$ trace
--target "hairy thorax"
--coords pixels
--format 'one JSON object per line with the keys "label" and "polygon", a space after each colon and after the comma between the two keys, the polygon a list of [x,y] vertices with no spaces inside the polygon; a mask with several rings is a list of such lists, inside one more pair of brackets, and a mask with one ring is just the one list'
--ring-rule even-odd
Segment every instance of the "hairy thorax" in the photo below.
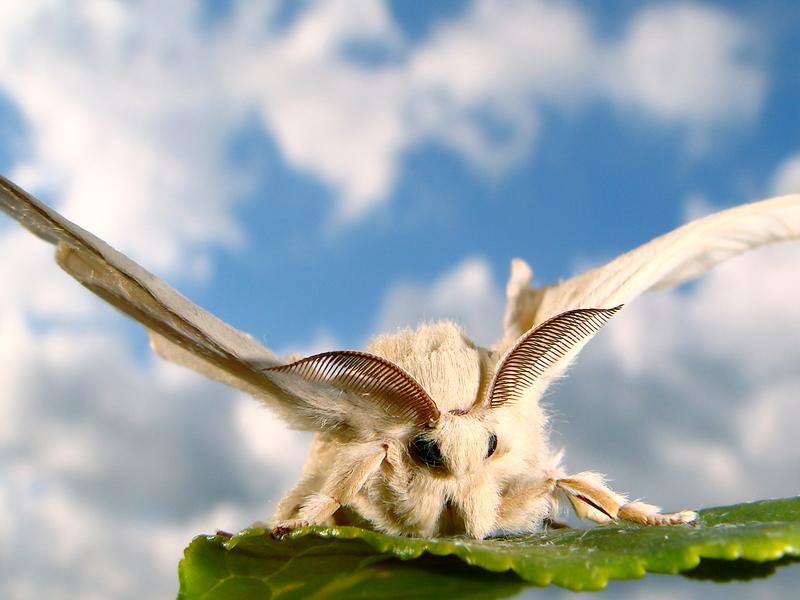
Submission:
{"label": "hairy thorax", "polygon": [[421,325],[414,329],[405,329],[391,335],[382,335],[374,338],[367,347],[368,351],[392,362],[406,371],[427,391],[442,412],[457,411],[467,411],[481,400],[479,395],[491,374],[498,358],[487,349],[478,347],[466,336],[461,328],[448,320]]}

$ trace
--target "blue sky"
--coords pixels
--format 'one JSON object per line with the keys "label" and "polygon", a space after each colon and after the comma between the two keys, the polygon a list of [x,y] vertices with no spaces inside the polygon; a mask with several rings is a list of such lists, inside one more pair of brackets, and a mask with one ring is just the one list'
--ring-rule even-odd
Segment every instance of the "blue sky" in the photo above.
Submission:
{"label": "blue sky", "polygon": [[[583,3],[521,2],[402,2],[204,3],[190,3],[30,2],[5,6],[0,21],[0,171],[181,289],[190,298],[280,352],[360,347],[374,333],[432,318],[455,318],[483,344],[499,336],[509,260],[520,256],[532,265],[539,285],[602,262],[700,214],[800,188],[800,15],[792,2]],[[136,597],[172,594],[180,549],[197,532],[242,526],[264,517],[296,475],[307,438],[287,430],[250,400],[150,357],[143,332],[94,299],[52,266],[49,248],[0,218],[0,370],[6,378],[0,400],[0,446],[7,465],[0,475],[2,552],[18,548],[0,582],[0,596],[21,597]],[[788,426],[799,418],[796,334],[800,327],[795,276],[799,249],[792,245],[739,258],[686,289],[645,297],[627,309],[589,346],[568,377],[548,399],[570,468],[606,470],[624,491],[674,509],[798,493],[794,479],[800,448]],[[55,541],[48,549],[26,542],[28,532],[42,530]],[[155,574],[145,582],[122,566],[132,561]],[[649,588],[632,586],[614,593],[644,594]],[[85,566],[71,562],[79,553],[89,557]]]}
{"label": "blue sky", "polygon": [[[245,195],[238,216],[249,224],[247,257],[238,254],[222,256],[218,276],[228,292],[221,298],[211,286],[198,290],[201,301],[249,331],[265,331],[276,346],[311,337],[319,329],[331,330],[341,341],[354,346],[373,332],[376,308],[393,280],[400,278],[428,282],[469,254],[485,255],[501,284],[511,256],[523,256],[532,262],[541,281],[550,281],[571,272],[585,257],[610,256],[624,248],[631,248],[681,223],[687,195],[702,195],[712,205],[724,208],[768,193],[776,165],[794,152],[800,123],[791,118],[800,98],[800,81],[783,66],[798,49],[796,40],[789,35],[775,40],[759,39],[741,51],[764,57],[783,76],[767,82],[757,113],[719,123],[658,122],[657,118],[594,101],[568,115],[557,106],[543,106],[541,131],[523,158],[511,162],[500,175],[487,175],[435,143],[416,144],[396,160],[400,176],[369,216],[331,232],[331,205],[338,191],[299,173],[284,161],[271,133],[249,120],[230,145],[231,160],[259,166],[258,189]],[[389,6],[395,23],[410,40],[423,40],[438,26],[468,10],[466,3],[450,3],[424,15],[417,4],[396,3]],[[603,8],[590,14],[592,24],[607,35],[624,27],[636,14],[629,5],[616,9],[613,26]],[[254,283],[282,291],[269,301],[270,310],[259,310],[263,299],[252,294],[232,294],[237,285]],[[708,147],[696,152],[690,148],[692,135],[709,135]],[[742,19],[751,17],[754,7],[742,9]],[[272,223],[295,223],[297,227],[271,227]],[[321,283],[327,293],[315,293]]]}

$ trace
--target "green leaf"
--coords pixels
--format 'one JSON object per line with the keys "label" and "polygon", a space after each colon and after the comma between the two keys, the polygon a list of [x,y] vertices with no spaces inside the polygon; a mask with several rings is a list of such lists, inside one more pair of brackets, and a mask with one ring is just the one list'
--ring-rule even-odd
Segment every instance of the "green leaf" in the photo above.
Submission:
{"label": "green leaf", "polygon": [[194,538],[179,566],[180,587],[179,599],[312,598],[440,598],[453,593],[465,598],[498,598],[512,596],[528,583],[536,585],[556,584],[574,590],[600,590],[612,579],[640,578],[647,572],[676,573],[692,570],[689,576],[723,581],[767,576],[776,567],[800,555],[800,497],[702,510],[697,525],[651,528],[619,524],[589,529],[556,529],[522,537],[482,540],[455,538],[425,540],[390,536],[354,527],[315,527],[300,529],[280,539],[273,539],[265,529],[248,529],[234,536],[222,534]]}

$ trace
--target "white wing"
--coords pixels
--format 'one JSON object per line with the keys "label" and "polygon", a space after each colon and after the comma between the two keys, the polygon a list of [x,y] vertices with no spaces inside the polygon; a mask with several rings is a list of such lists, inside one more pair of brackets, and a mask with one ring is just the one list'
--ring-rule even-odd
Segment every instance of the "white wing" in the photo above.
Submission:
{"label": "white wing", "polygon": [[508,349],[519,336],[554,316],[567,311],[586,308],[610,308],[629,303],[641,294],[651,289],[665,289],[693,278],[723,261],[763,245],[800,238],[800,195],[795,194],[770,199],[725,210],[689,223],[616,258],[607,264],[554,285],[538,288],[530,288],[531,269],[522,261],[514,260],[507,290],[508,299],[503,340],[497,345],[499,349]]}
{"label": "white wing", "polygon": [[337,430],[343,427],[361,429],[387,417],[380,406],[337,388],[289,374],[263,371],[284,364],[274,353],[243,332],[237,330],[191,302],[167,284],[95,236],[72,223],[0,175],[0,208],[40,238],[57,245],[56,260],[61,267],[90,290],[144,325],[149,331],[152,348],[164,358],[251,394],[275,410],[289,423],[299,428],[313,430]]}

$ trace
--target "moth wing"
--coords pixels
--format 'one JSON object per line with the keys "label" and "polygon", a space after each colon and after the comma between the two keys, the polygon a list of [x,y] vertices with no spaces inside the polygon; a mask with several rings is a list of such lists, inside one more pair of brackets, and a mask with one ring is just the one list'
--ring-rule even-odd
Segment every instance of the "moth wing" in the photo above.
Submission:
{"label": "moth wing", "polygon": [[61,267],[91,291],[144,325],[149,333],[153,349],[164,358],[251,394],[275,410],[288,422],[298,428],[312,430],[363,427],[362,421],[385,416],[381,407],[359,402],[359,411],[353,410],[352,397],[325,383],[304,380],[300,377],[283,377],[265,370],[283,364],[275,354],[248,335],[232,327],[190,301],[166,283],[95,236],[69,221],[0,175],[0,208],[37,236],[56,245],[56,260]]}
{"label": "moth wing", "polygon": [[800,193],[769,199],[725,210],[691,222],[618,257],[607,264],[553,285],[539,288],[530,288],[531,269],[522,261],[514,260],[507,290],[508,301],[506,313],[504,338],[497,347],[508,348],[525,332],[563,312],[584,308],[609,308],[628,303],[649,289],[666,289],[691,279],[730,258],[764,245],[800,238]]}

